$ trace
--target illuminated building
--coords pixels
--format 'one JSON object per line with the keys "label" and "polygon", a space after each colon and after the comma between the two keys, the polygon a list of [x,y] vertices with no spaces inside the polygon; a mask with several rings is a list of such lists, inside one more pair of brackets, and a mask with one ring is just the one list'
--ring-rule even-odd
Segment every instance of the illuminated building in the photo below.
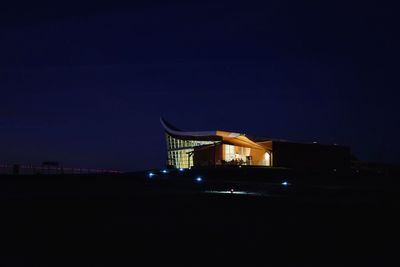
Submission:
{"label": "illuminated building", "polygon": [[173,126],[162,118],[161,123],[165,130],[167,145],[167,166],[174,168],[186,168],[208,166],[253,166],[297,168],[316,168],[339,169],[348,168],[350,161],[350,150],[346,147],[334,145],[323,145],[314,143],[310,144],[268,139],[260,140],[251,139],[244,134],[217,130],[218,131],[182,131]]}

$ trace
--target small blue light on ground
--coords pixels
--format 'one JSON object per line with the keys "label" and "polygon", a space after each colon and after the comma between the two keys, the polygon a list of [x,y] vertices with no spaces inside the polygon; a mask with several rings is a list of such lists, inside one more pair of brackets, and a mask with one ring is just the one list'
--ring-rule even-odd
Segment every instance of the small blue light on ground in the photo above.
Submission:
{"label": "small blue light on ground", "polygon": [[286,181],[285,181],[281,183],[283,186],[288,186],[290,184]]}
{"label": "small blue light on ground", "polygon": [[182,168],[180,168],[179,171],[183,172],[185,170]]}
{"label": "small blue light on ground", "polygon": [[198,182],[202,182],[203,181],[202,177],[197,177],[196,180]]}
{"label": "small blue light on ground", "polygon": [[163,171],[162,169],[162,173],[166,174],[167,172],[168,171],[164,169]]}
{"label": "small blue light on ground", "polygon": [[148,174],[149,178],[151,178],[155,176],[155,174],[151,172]]}

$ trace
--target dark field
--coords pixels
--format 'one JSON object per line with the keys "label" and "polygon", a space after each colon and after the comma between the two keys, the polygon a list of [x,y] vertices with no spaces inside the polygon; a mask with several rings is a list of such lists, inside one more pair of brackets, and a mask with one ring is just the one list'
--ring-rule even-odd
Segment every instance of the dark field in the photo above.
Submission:
{"label": "dark field", "polygon": [[238,264],[242,266],[398,266],[400,196],[398,186],[391,182],[384,182],[376,178],[378,182],[346,182],[344,178],[335,184],[332,178],[329,183],[301,182],[300,178],[290,180],[288,186],[280,184],[285,180],[278,177],[252,180],[248,182],[238,179],[231,180],[229,175],[208,179],[207,175],[202,176],[203,181],[196,181],[196,173],[176,174],[160,174],[149,179],[146,172],[127,175],[71,176],[5,176],[0,178],[1,235],[0,266],[126,266],[173,265],[227,266]]}

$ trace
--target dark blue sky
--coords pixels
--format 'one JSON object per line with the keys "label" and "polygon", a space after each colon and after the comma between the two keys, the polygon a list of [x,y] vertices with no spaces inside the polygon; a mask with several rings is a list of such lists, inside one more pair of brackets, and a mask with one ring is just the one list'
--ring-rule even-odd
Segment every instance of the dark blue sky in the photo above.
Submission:
{"label": "dark blue sky", "polygon": [[165,139],[158,117],[163,116],[180,128],[191,130],[232,130],[260,136],[293,140],[350,145],[359,159],[381,161],[400,161],[398,137],[400,133],[399,106],[398,102],[399,42],[398,20],[394,4],[382,1],[296,1],[153,1],[131,4],[115,2],[107,4],[96,1],[78,3],[52,1],[46,4],[16,3],[3,6],[0,16],[0,162],[40,163],[46,160],[58,160],[66,166],[108,168],[134,170],[162,166],[165,162]]}

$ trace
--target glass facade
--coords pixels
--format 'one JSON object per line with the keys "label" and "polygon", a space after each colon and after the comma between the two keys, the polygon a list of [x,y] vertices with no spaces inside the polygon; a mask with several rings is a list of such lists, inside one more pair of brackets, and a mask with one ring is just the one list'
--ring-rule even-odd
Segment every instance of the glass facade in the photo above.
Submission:
{"label": "glass facade", "polygon": [[252,165],[251,164],[248,159],[251,154],[251,149],[249,148],[242,147],[225,144],[223,146],[223,160],[226,162],[238,162],[236,163],[242,162],[248,165]]}
{"label": "glass facade", "polygon": [[235,159],[235,147],[232,145],[226,145],[222,146],[224,147],[224,160],[227,162],[231,161]]}
{"label": "glass facade", "polygon": [[194,147],[212,144],[216,141],[208,141],[186,140],[178,139],[166,134],[167,144],[167,149],[168,155],[167,164],[176,168],[189,168],[193,166],[193,155]]}

